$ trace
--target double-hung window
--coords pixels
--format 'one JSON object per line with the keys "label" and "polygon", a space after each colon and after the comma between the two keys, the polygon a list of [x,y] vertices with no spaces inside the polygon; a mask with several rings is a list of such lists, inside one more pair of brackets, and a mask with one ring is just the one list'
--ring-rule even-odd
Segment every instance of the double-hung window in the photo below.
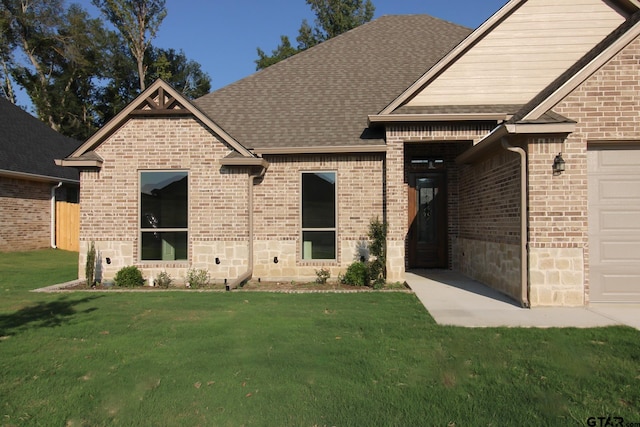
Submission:
{"label": "double-hung window", "polygon": [[188,171],[140,171],[140,258],[144,261],[164,261],[187,260],[188,256]]}
{"label": "double-hung window", "polygon": [[301,251],[303,260],[336,260],[337,189],[336,180],[337,176],[336,172],[323,172],[302,172],[302,181],[301,202],[302,246]]}

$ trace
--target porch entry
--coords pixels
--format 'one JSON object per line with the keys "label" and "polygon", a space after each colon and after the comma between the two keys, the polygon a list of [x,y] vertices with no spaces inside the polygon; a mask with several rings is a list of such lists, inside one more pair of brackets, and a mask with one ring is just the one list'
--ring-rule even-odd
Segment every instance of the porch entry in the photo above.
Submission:
{"label": "porch entry", "polygon": [[447,196],[446,181],[446,171],[440,171],[409,173],[409,194],[408,207],[409,211],[408,255],[408,268],[448,268]]}

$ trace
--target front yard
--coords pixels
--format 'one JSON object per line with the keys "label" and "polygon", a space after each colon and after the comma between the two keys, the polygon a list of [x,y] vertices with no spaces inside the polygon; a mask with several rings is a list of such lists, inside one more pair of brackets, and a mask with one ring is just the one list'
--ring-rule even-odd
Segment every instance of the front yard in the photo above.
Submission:
{"label": "front yard", "polygon": [[123,425],[308,426],[418,426],[588,425],[589,417],[621,417],[626,425],[640,421],[640,332],[626,327],[591,329],[465,329],[437,326],[414,295],[408,293],[306,294],[277,294],[253,292],[207,293],[174,292],[128,293],[81,292],[58,294],[32,293],[28,290],[76,278],[77,254],[57,250],[0,255],[0,426],[56,425],[77,426]]}

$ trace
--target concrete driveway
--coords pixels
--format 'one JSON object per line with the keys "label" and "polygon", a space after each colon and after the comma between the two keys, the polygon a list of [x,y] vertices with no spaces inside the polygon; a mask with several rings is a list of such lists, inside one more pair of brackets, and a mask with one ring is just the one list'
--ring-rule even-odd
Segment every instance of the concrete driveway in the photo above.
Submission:
{"label": "concrete driveway", "polygon": [[538,307],[531,309],[522,308],[508,297],[457,272],[446,270],[417,270],[406,273],[406,281],[438,324],[468,327],[575,327],[580,328],[627,325],[640,330],[640,304],[595,304],[585,307]]}

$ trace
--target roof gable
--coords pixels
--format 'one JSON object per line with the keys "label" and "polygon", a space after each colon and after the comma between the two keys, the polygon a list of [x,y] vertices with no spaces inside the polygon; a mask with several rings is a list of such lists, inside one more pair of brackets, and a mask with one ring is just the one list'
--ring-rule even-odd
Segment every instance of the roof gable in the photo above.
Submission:
{"label": "roof gable", "polygon": [[411,87],[384,109],[381,114],[390,114],[401,106],[412,107],[478,105],[522,105],[528,102],[577,62],[588,52],[624,22],[631,12],[638,9],[632,1],[594,0],[511,0],[471,35],[424,75]]}
{"label": "roof gable", "polygon": [[187,99],[170,85],[159,78],[125,108],[83,144],[67,158],[57,163],[67,166],[97,166],[101,165],[101,159],[91,158],[92,152],[114,132],[133,116],[156,116],[191,115],[198,119],[224,142],[240,154],[247,157],[255,157],[247,149],[232,137]]}
{"label": "roof gable", "polygon": [[80,145],[80,141],[69,138],[55,131],[42,122],[0,96],[0,160],[0,173],[33,178],[45,179],[53,181],[64,180],[78,181],[78,172],[56,166],[54,159],[67,155]]}

